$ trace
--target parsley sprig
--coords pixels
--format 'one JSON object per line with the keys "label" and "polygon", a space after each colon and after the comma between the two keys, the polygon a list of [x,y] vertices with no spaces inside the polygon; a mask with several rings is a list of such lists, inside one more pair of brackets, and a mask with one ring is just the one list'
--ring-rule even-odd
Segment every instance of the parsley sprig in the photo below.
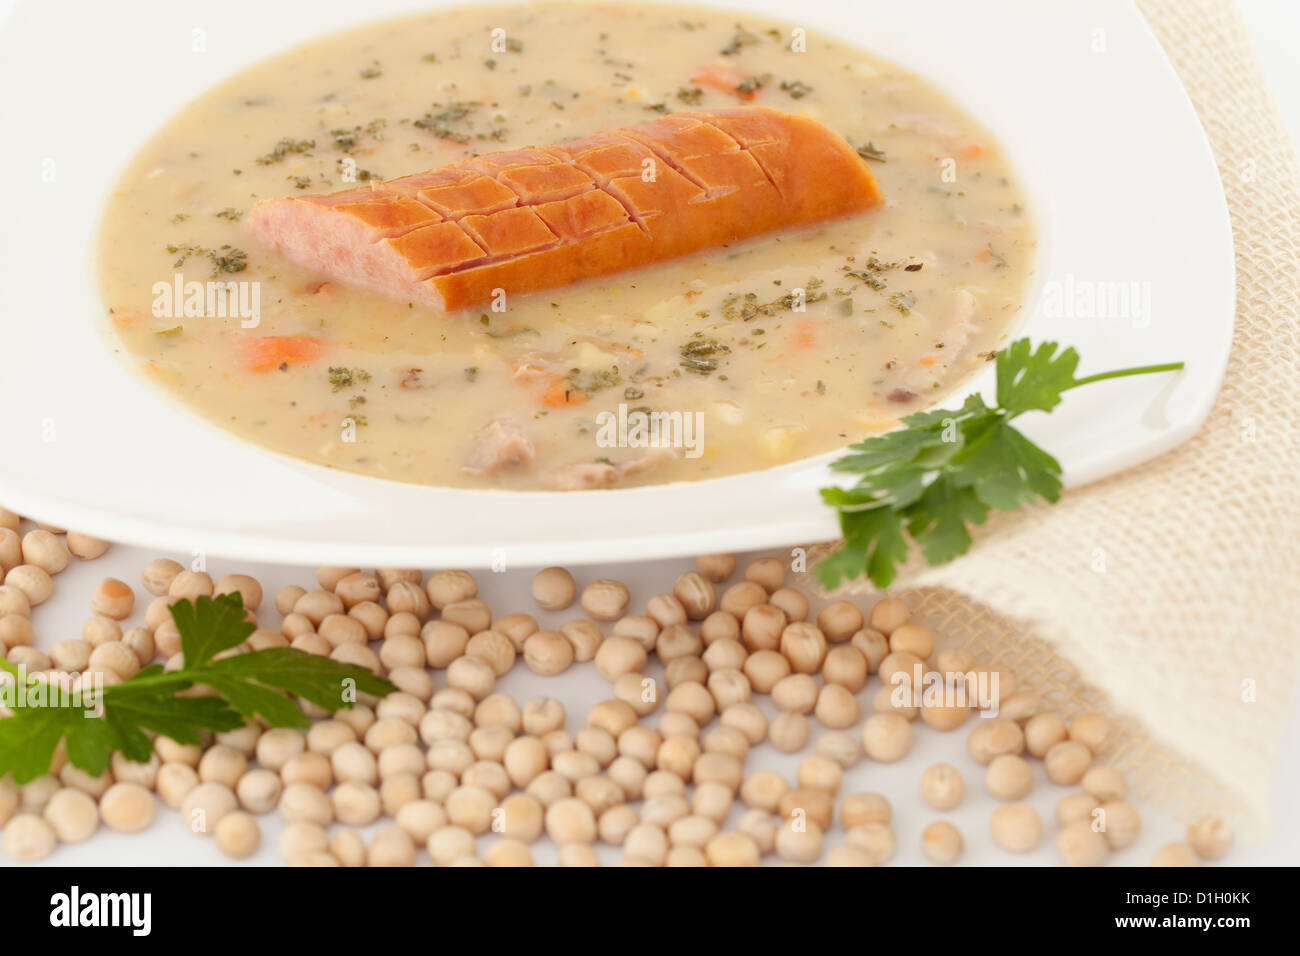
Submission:
{"label": "parsley sprig", "polygon": [[[70,763],[95,777],[107,769],[111,753],[119,750],[132,761],[147,762],[153,750],[149,731],[185,744],[200,744],[203,731],[230,731],[258,716],[274,727],[308,727],[311,722],[292,698],[300,697],[332,713],[351,705],[352,691],[382,697],[394,687],[365,668],[290,648],[271,648],[218,658],[220,654],[242,643],[256,628],[246,620],[238,593],[175,603],[170,609],[181,638],[184,667],[167,673],[160,664],[146,667],[129,680],[103,687],[96,700],[89,701],[58,685],[28,676],[20,703],[16,683],[5,690],[14,704],[11,716],[0,720],[0,778],[9,771],[20,785],[48,772],[57,746],[65,739]],[[0,656],[0,667],[18,679],[25,675]],[[210,689],[188,695],[197,688]]]}
{"label": "parsley sprig", "polygon": [[819,580],[828,590],[864,574],[880,589],[889,586],[909,553],[908,535],[931,564],[941,564],[965,553],[973,543],[968,526],[982,524],[990,511],[1010,511],[1041,499],[1055,503],[1061,492],[1061,467],[1055,458],[1025,437],[1011,422],[1029,411],[1051,412],[1069,389],[1108,379],[1183,369],[1181,362],[1124,369],[1075,378],[1079,357],[1072,347],[1058,353],[1058,343],[1046,342],[1035,346],[1023,338],[996,354],[997,407],[989,408],[978,393],[969,397],[959,410],[939,409],[903,417],[904,427],[850,446],[850,454],[832,463],[832,469],[861,475],[854,486],[822,488],[824,502],[838,510],[844,544],[815,567]]}

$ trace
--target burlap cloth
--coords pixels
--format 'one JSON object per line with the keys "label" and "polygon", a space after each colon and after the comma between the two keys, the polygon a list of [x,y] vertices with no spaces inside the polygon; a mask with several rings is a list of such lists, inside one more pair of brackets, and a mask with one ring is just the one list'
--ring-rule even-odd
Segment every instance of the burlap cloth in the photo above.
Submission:
{"label": "burlap cloth", "polygon": [[[1300,325],[1300,194],[1295,157],[1238,12],[1231,0],[1139,0],[1140,7],[1179,73],[1212,144],[1231,214],[1237,270],[1237,327],[1223,388],[1208,422],[1192,440],[1148,464],[1067,493],[1057,505],[1001,517],[980,531],[970,555],[933,570],[913,563],[892,590],[939,633],[1012,670],[1067,715],[1100,708],[1115,718],[1120,730],[1102,759],[1128,773],[1139,798],[1182,817],[1211,808],[1232,814],[1247,837],[1261,837],[1270,825],[1272,778],[1279,740],[1296,680],[1300,621]],[[1090,566],[1095,546],[1106,551],[1104,574]],[[846,589],[866,596],[869,583]]]}

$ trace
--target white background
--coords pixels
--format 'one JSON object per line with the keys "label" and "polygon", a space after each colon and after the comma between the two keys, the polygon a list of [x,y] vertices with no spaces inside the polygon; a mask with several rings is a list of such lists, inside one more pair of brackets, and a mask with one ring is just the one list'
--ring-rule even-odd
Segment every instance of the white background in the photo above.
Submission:
{"label": "white background", "polygon": [[[944,737],[921,727],[915,750],[903,763],[890,767],[860,765],[852,774],[850,789],[879,789],[893,800],[900,847],[896,862],[923,863],[916,845],[921,826],[942,815],[953,820],[964,832],[968,849],[963,862],[1009,863],[1016,860],[992,846],[986,831],[987,816],[995,803],[984,793],[978,767],[962,751],[963,732]],[[1295,143],[1300,141],[1300,4],[1292,0],[1239,0],[1268,78]],[[101,832],[86,845],[60,848],[48,861],[53,864],[212,863],[222,860],[210,841],[188,838],[175,815],[163,812],[148,835],[129,837]],[[74,567],[58,579],[56,596],[35,614],[39,644],[76,636],[88,612],[86,602],[96,580],[114,575],[138,587],[140,568],[156,554],[120,546],[95,563]],[[1297,700],[1284,738],[1275,789],[1276,825],[1273,837],[1263,844],[1237,849],[1227,863],[1295,865],[1300,859],[1300,822],[1292,810],[1300,801],[1300,704]],[[585,707],[598,700],[600,681],[586,668],[546,682],[517,667],[504,687],[520,698],[542,692],[571,701],[569,727],[572,733]],[[955,813],[940,815],[920,806],[915,796],[920,771],[937,760],[947,760],[962,769],[969,797]],[[621,578],[632,586],[634,609],[653,593],[667,589],[687,562],[652,562],[627,566],[578,570],[579,582],[602,576]],[[501,575],[479,574],[485,595],[499,612],[535,611],[526,591],[530,574],[521,569]],[[1179,827],[1172,821],[1144,808],[1144,836],[1138,845],[1115,857],[1115,863],[1146,864],[1159,844],[1179,837]],[[216,575],[232,571],[254,573],[267,587],[269,606],[275,588],[292,582],[311,588],[314,576],[310,569],[260,567],[213,560],[210,569]],[[1038,784],[1031,798],[1048,821],[1054,804],[1065,791],[1045,783],[1038,765]],[[278,824],[264,818],[268,839],[253,862],[278,863],[273,841]],[[792,777],[796,760],[766,753],[746,765],[770,765]],[[1022,860],[1031,863],[1054,863],[1056,855],[1047,839],[1039,851]],[[0,22],[7,16],[13,0],[0,0]],[[550,860],[551,852],[541,847],[538,861]],[[274,609],[265,618],[274,621]]]}

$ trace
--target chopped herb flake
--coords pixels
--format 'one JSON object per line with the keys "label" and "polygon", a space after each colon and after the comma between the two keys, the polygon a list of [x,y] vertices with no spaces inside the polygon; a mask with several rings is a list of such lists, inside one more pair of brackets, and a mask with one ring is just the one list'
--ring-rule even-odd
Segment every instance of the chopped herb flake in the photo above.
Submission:
{"label": "chopped herb flake", "polygon": [[729,347],[718,343],[716,339],[703,336],[701,332],[697,334],[680,347],[681,360],[680,364],[683,369],[696,374],[707,375],[715,371],[719,366],[719,355],[730,351]]}
{"label": "chopped herb flake", "polygon": [[736,31],[731,40],[724,48],[720,50],[721,55],[728,56],[738,54],[744,46],[759,43],[759,37],[743,28],[740,24],[736,24]]}
{"label": "chopped herb flake", "polygon": [[288,156],[307,152],[315,147],[315,141],[303,139],[297,140],[290,138],[282,138],[269,153],[263,155],[255,161],[260,165],[269,165],[283,161]]}
{"label": "chopped herb flake", "polygon": [[369,382],[372,376],[365,369],[341,367],[329,367],[328,372],[328,380],[335,392],[354,385]]}
{"label": "chopped herb flake", "polygon": [[908,316],[916,303],[916,296],[911,293],[901,293],[897,292],[890,295],[889,300],[890,305],[903,315]]}
{"label": "chopped herb flake", "polygon": [[887,161],[885,152],[875,147],[872,142],[868,142],[865,146],[858,147],[856,151],[861,158],[868,161],[884,163]]}

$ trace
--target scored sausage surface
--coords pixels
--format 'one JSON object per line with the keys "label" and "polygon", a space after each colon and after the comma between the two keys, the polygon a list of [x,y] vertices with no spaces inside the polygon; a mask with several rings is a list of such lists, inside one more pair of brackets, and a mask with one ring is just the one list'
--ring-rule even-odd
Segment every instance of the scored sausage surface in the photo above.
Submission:
{"label": "scored sausage surface", "polygon": [[869,167],[841,137],[811,119],[758,107],[676,113],[638,126],[612,129],[558,145],[490,153],[424,172],[337,193],[265,200],[255,205],[249,219],[258,237],[293,261],[347,282],[452,311],[490,300],[499,288],[509,295],[535,291],[661,261],[782,228],[800,226],[869,209],[882,199]]}

